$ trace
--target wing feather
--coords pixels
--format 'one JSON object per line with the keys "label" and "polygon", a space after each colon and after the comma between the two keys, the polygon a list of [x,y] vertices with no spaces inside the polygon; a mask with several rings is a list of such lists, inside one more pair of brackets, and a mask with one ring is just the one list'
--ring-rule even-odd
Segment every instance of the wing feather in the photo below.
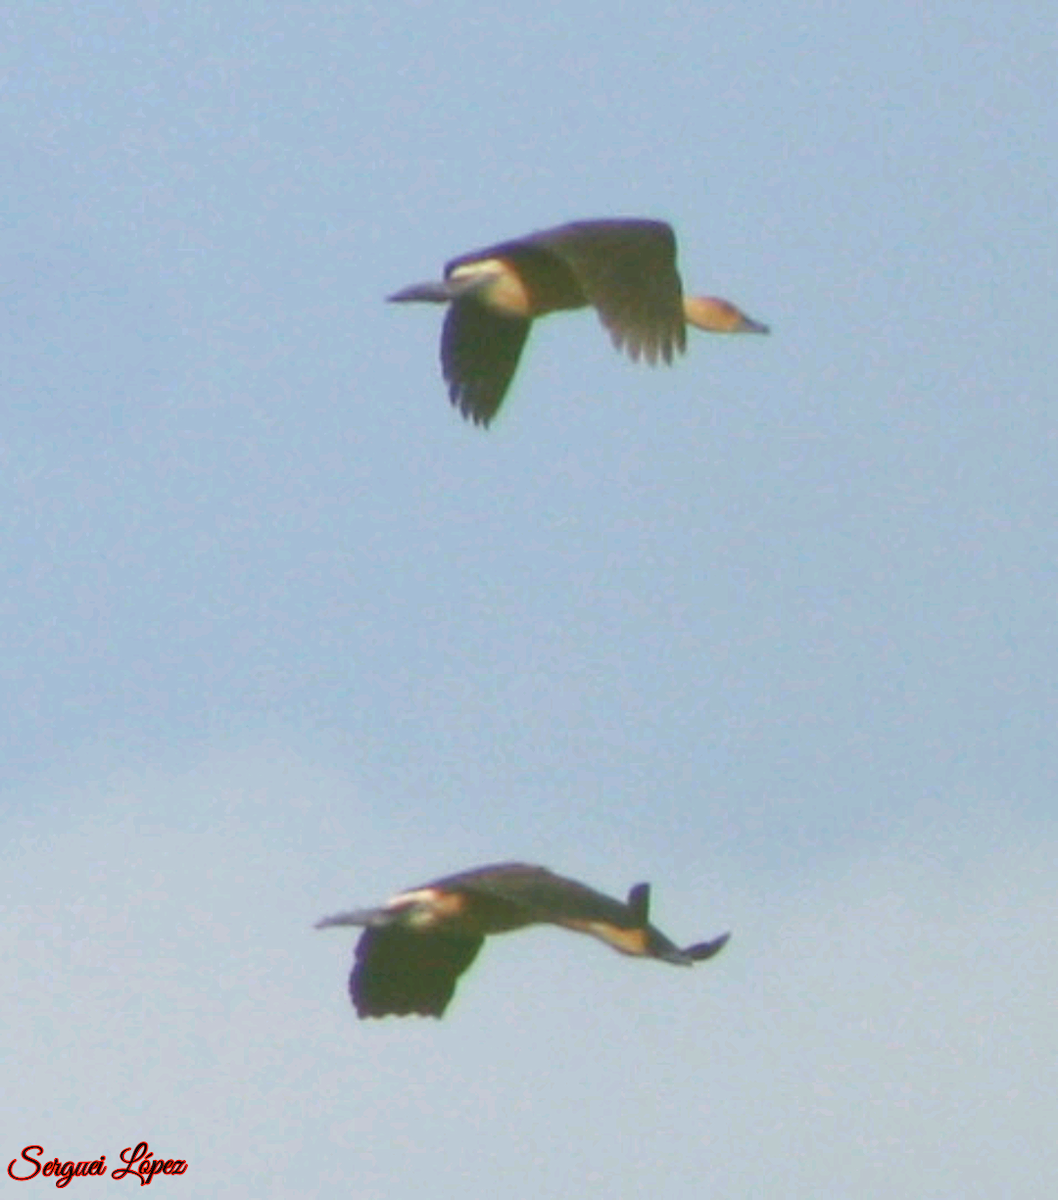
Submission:
{"label": "wing feather", "polygon": [[489,308],[471,296],[451,301],[444,323],[441,342],[441,362],[451,401],[466,418],[487,427],[498,411],[514,375],[530,326],[529,320],[504,315]]}
{"label": "wing feather", "polygon": [[561,258],[576,279],[586,300],[597,310],[617,349],[624,348],[634,361],[642,357],[652,365],[661,359],[670,364],[675,353],[685,350],[686,335],[680,278],[676,266],[676,241],[672,228],[663,222],[628,219],[576,222],[532,235],[527,240]]}
{"label": "wing feather", "polygon": [[417,1014],[440,1017],[453,996],[458,978],[471,964],[479,952],[484,939],[436,932],[420,932],[392,925],[378,928],[368,928],[359,939],[349,983],[350,995],[359,1017]]}

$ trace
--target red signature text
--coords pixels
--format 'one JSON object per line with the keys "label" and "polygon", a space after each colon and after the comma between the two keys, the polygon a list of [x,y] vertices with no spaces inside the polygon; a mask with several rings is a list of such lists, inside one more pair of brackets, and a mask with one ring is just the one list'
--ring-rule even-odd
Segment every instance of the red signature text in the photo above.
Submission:
{"label": "red signature text", "polygon": [[[55,1187],[62,1188],[67,1187],[73,1178],[85,1176],[102,1176],[106,1174],[106,1154],[95,1160],[69,1161],[63,1162],[56,1158],[46,1162],[41,1161],[44,1151],[41,1145],[27,1145],[22,1149],[21,1158],[29,1173],[15,1173],[20,1164],[16,1159],[11,1160],[7,1169],[9,1177],[18,1181],[29,1181],[39,1175],[55,1178]],[[126,1147],[119,1155],[124,1167],[115,1168],[111,1173],[112,1179],[122,1179],[131,1176],[137,1177],[141,1185],[149,1185],[156,1175],[181,1175],[187,1171],[187,1161],[180,1159],[162,1159],[154,1157],[146,1141],[141,1141],[134,1147]]]}

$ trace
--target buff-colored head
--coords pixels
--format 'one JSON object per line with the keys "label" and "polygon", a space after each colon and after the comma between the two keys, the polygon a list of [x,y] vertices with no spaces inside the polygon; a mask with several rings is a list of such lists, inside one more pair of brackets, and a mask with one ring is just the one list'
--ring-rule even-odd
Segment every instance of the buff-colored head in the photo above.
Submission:
{"label": "buff-colored head", "polygon": [[755,333],[766,334],[770,332],[769,327],[750,318],[729,301],[715,297],[685,296],[683,300],[684,313],[687,323],[699,329],[717,333]]}

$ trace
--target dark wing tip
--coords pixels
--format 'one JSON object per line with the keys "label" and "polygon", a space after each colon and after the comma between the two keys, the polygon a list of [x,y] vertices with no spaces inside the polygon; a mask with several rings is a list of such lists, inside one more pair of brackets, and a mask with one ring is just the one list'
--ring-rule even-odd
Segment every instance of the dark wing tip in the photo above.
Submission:
{"label": "dark wing tip", "polygon": [[425,1016],[440,1019],[447,1007],[448,999],[443,1001],[407,1003],[392,1002],[384,1006],[364,997],[358,997],[350,988],[355,1011],[360,1019],[379,1019],[389,1016]]}

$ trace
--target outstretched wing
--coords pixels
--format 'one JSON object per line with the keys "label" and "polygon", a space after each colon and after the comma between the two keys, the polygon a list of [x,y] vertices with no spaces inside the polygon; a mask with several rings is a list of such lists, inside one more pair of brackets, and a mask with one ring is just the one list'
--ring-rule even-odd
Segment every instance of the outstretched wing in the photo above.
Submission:
{"label": "outstretched wing", "polygon": [[670,364],[675,353],[684,351],[686,340],[681,281],[676,266],[676,241],[671,227],[662,222],[632,219],[575,222],[532,235],[524,241],[544,248],[562,260],[574,276],[587,302],[595,306],[617,349],[624,348],[635,362],[642,356],[651,365],[661,359]]}
{"label": "outstretched wing", "polygon": [[511,383],[530,327],[529,320],[500,314],[470,295],[451,301],[444,323],[441,341],[441,362],[451,401],[466,418],[487,427],[497,412]]}
{"label": "outstretched wing", "polygon": [[413,931],[396,925],[366,929],[358,941],[349,987],[351,999],[360,1017],[417,1014],[440,1017],[453,996],[458,978],[471,964],[481,948],[484,938],[459,936],[444,933]]}

